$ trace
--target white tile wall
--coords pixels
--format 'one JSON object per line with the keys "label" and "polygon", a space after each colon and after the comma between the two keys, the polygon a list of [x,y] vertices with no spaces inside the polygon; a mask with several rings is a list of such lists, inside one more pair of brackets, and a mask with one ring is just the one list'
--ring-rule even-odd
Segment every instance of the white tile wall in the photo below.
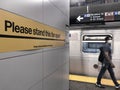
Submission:
{"label": "white tile wall", "polygon": [[[69,13],[69,6],[68,8],[69,4],[69,0],[50,0],[55,7],[57,8],[63,13],[67,16],[69,15],[66,13]],[[62,7],[62,8],[61,9],[61,7]]]}
{"label": "white tile wall", "polygon": [[63,58],[62,56],[61,58],[61,49],[53,49],[55,50],[50,50],[46,52],[47,51],[43,52],[43,57],[44,59],[43,63],[44,61],[44,77],[45,77],[50,74],[54,73],[60,66],[62,64]]}
{"label": "white tile wall", "polygon": [[42,78],[42,68],[43,70],[42,66],[43,68],[42,61],[42,55],[43,54],[40,53],[36,54],[25,56],[14,58],[7,59],[0,61],[0,73],[1,71],[0,76],[0,90],[29,90],[27,89],[36,83],[42,80],[43,76]]}
{"label": "white tile wall", "polygon": [[42,2],[38,2],[38,4],[36,1],[36,3],[31,0],[27,1],[29,0],[17,0],[11,1],[5,0],[1,0],[0,3],[0,8],[7,10],[11,12],[13,12],[26,17],[29,18],[30,18],[37,21],[42,22],[43,22],[43,14],[42,9],[43,11],[42,0],[39,0]]}
{"label": "white tile wall", "polygon": [[[68,64],[66,64],[61,68],[59,68],[56,72],[44,79],[44,90],[68,90],[69,85],[68,78]],[[67,72],[67,73],[66,74],[66,72]],[[64,77],[63,78],[63,76],[64,76]]]}
{"label": "white tile wall", "polygon": [[[14,52],[0,53],[0,90],[68,90],[69,88],[69,83],[68,79],[69,75],[69,51],[68,47],[64,46],[63,47],[53,48],[39,50],[27,51],[18,51]],[[11,1],[7,0],[0,0],[0,8],[3,9],[4,9],[17,14],[43,23],[54,27],[61,30],[66,30],[65,24],[68,24],[69,8],[68,4],[69,0],[62,1],[58,0],[52,1],[54,0],[15,0]],[[59,2],[59,6],[58,4]]]}
{"label": "white tile wall", "polygon": [[[65,15],[58,9],[49,1],[47,2],[45,2],[44,5],[44,23],[48,24],[48,25],[61,29],[62,31],[64,27],[65,30],[65,24],[67,20],[64,19],[66,18]],[[58,26],[59,26],[59,27],[58,28]]]}
{"label": "white tile wall", "polygon": [[68,82],[69,76],[68,78],[69,74],[69,61],[65,63],[67,64],[63,66],[65,67],[62,68],[63,72],[63,75],[61,76],[64,76],[62,80],[62,86],[63,88],[61,89],[66,90],[68,90],[69,84],[69,80]]}
{"label": "white tile wall", "polygon": [[44,77],[46,77],[54,72],[60,67],[67,62],[69,63],[69,53],[67,49],[69,48],[67,47],[60,47],[62,48],[58,48],[51,50],[43,50],[43,55],[44,61],[43,59],[44,69]]}
{"label": "white tile wall", "polygon": [[42,81],[38,82],[31,86],[28,90],[43,90]]}
{"label": "white tile wall", "polygon": [[[68,15],[69,11],[69,7],[68,7],[70,4],[70,0],[50,0],[51,3],[60,11],[61,11],[61,13],[65,15],[65,19],[67,22],[65,24],[69,25],[69,13]],[[61,7],[62,7],[62,8],[61,9]]]}

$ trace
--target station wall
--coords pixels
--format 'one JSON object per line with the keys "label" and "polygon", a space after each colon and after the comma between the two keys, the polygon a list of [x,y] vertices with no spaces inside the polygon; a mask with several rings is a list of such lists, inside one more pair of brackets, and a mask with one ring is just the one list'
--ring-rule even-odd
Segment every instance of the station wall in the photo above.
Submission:
{"label": "station wall", "polygon": [[[65,46],[53,48],[47,48],[38,50],[20,51],[10,52],[0,53],[0,90],[68,90],[69,88],[69,51],[68,46],[66,43]],[[0,3],[0,8],[11,12],[22,16],[39,22],[53,27],[55,28],[66,32],[66,28],[65,25],[69,23],[69,0],[15,0],[11,1],[7,0],[1,0]]]}

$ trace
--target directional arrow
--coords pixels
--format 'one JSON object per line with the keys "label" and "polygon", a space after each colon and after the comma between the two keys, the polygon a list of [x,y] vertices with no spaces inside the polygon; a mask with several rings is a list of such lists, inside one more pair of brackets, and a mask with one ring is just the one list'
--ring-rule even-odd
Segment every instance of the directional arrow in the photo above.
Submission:
{"label": "directional arrow", "polygon": [[77,19],[79,22],[84,18],[80,16],[79,17],[78,15]]}

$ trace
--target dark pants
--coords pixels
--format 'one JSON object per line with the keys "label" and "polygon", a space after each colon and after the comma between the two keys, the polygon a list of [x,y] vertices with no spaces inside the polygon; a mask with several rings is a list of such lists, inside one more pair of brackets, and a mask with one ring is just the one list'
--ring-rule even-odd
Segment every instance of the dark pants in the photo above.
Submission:
{"label": "dark pants", "polygon": [[108,64],[102,64],[102,67],[100,71],[97,79],[97,83],[100,84],[101,84],[101,80],[103,75],[104,75],[105,71],[108,70],[113,81],[115,85],[118,85],[118,83],[115,77],[113,69],[110,64],[106,63]]}

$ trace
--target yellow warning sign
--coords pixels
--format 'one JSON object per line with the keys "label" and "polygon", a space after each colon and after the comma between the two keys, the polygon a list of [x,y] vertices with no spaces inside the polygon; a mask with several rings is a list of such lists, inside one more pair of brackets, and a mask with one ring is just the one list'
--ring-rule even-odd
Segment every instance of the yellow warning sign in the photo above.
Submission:
{"label": "yellow warning sign", "polygon": [[65,42],[65,33],[62,31],[56,29],[47,25],[32,20],[21,16],[19,15],[14,14],[4,10],[0,9],[0,52],[6,52],[20,50],[25,50],[38,49],[48,47],[52,47],[63,46]]}

